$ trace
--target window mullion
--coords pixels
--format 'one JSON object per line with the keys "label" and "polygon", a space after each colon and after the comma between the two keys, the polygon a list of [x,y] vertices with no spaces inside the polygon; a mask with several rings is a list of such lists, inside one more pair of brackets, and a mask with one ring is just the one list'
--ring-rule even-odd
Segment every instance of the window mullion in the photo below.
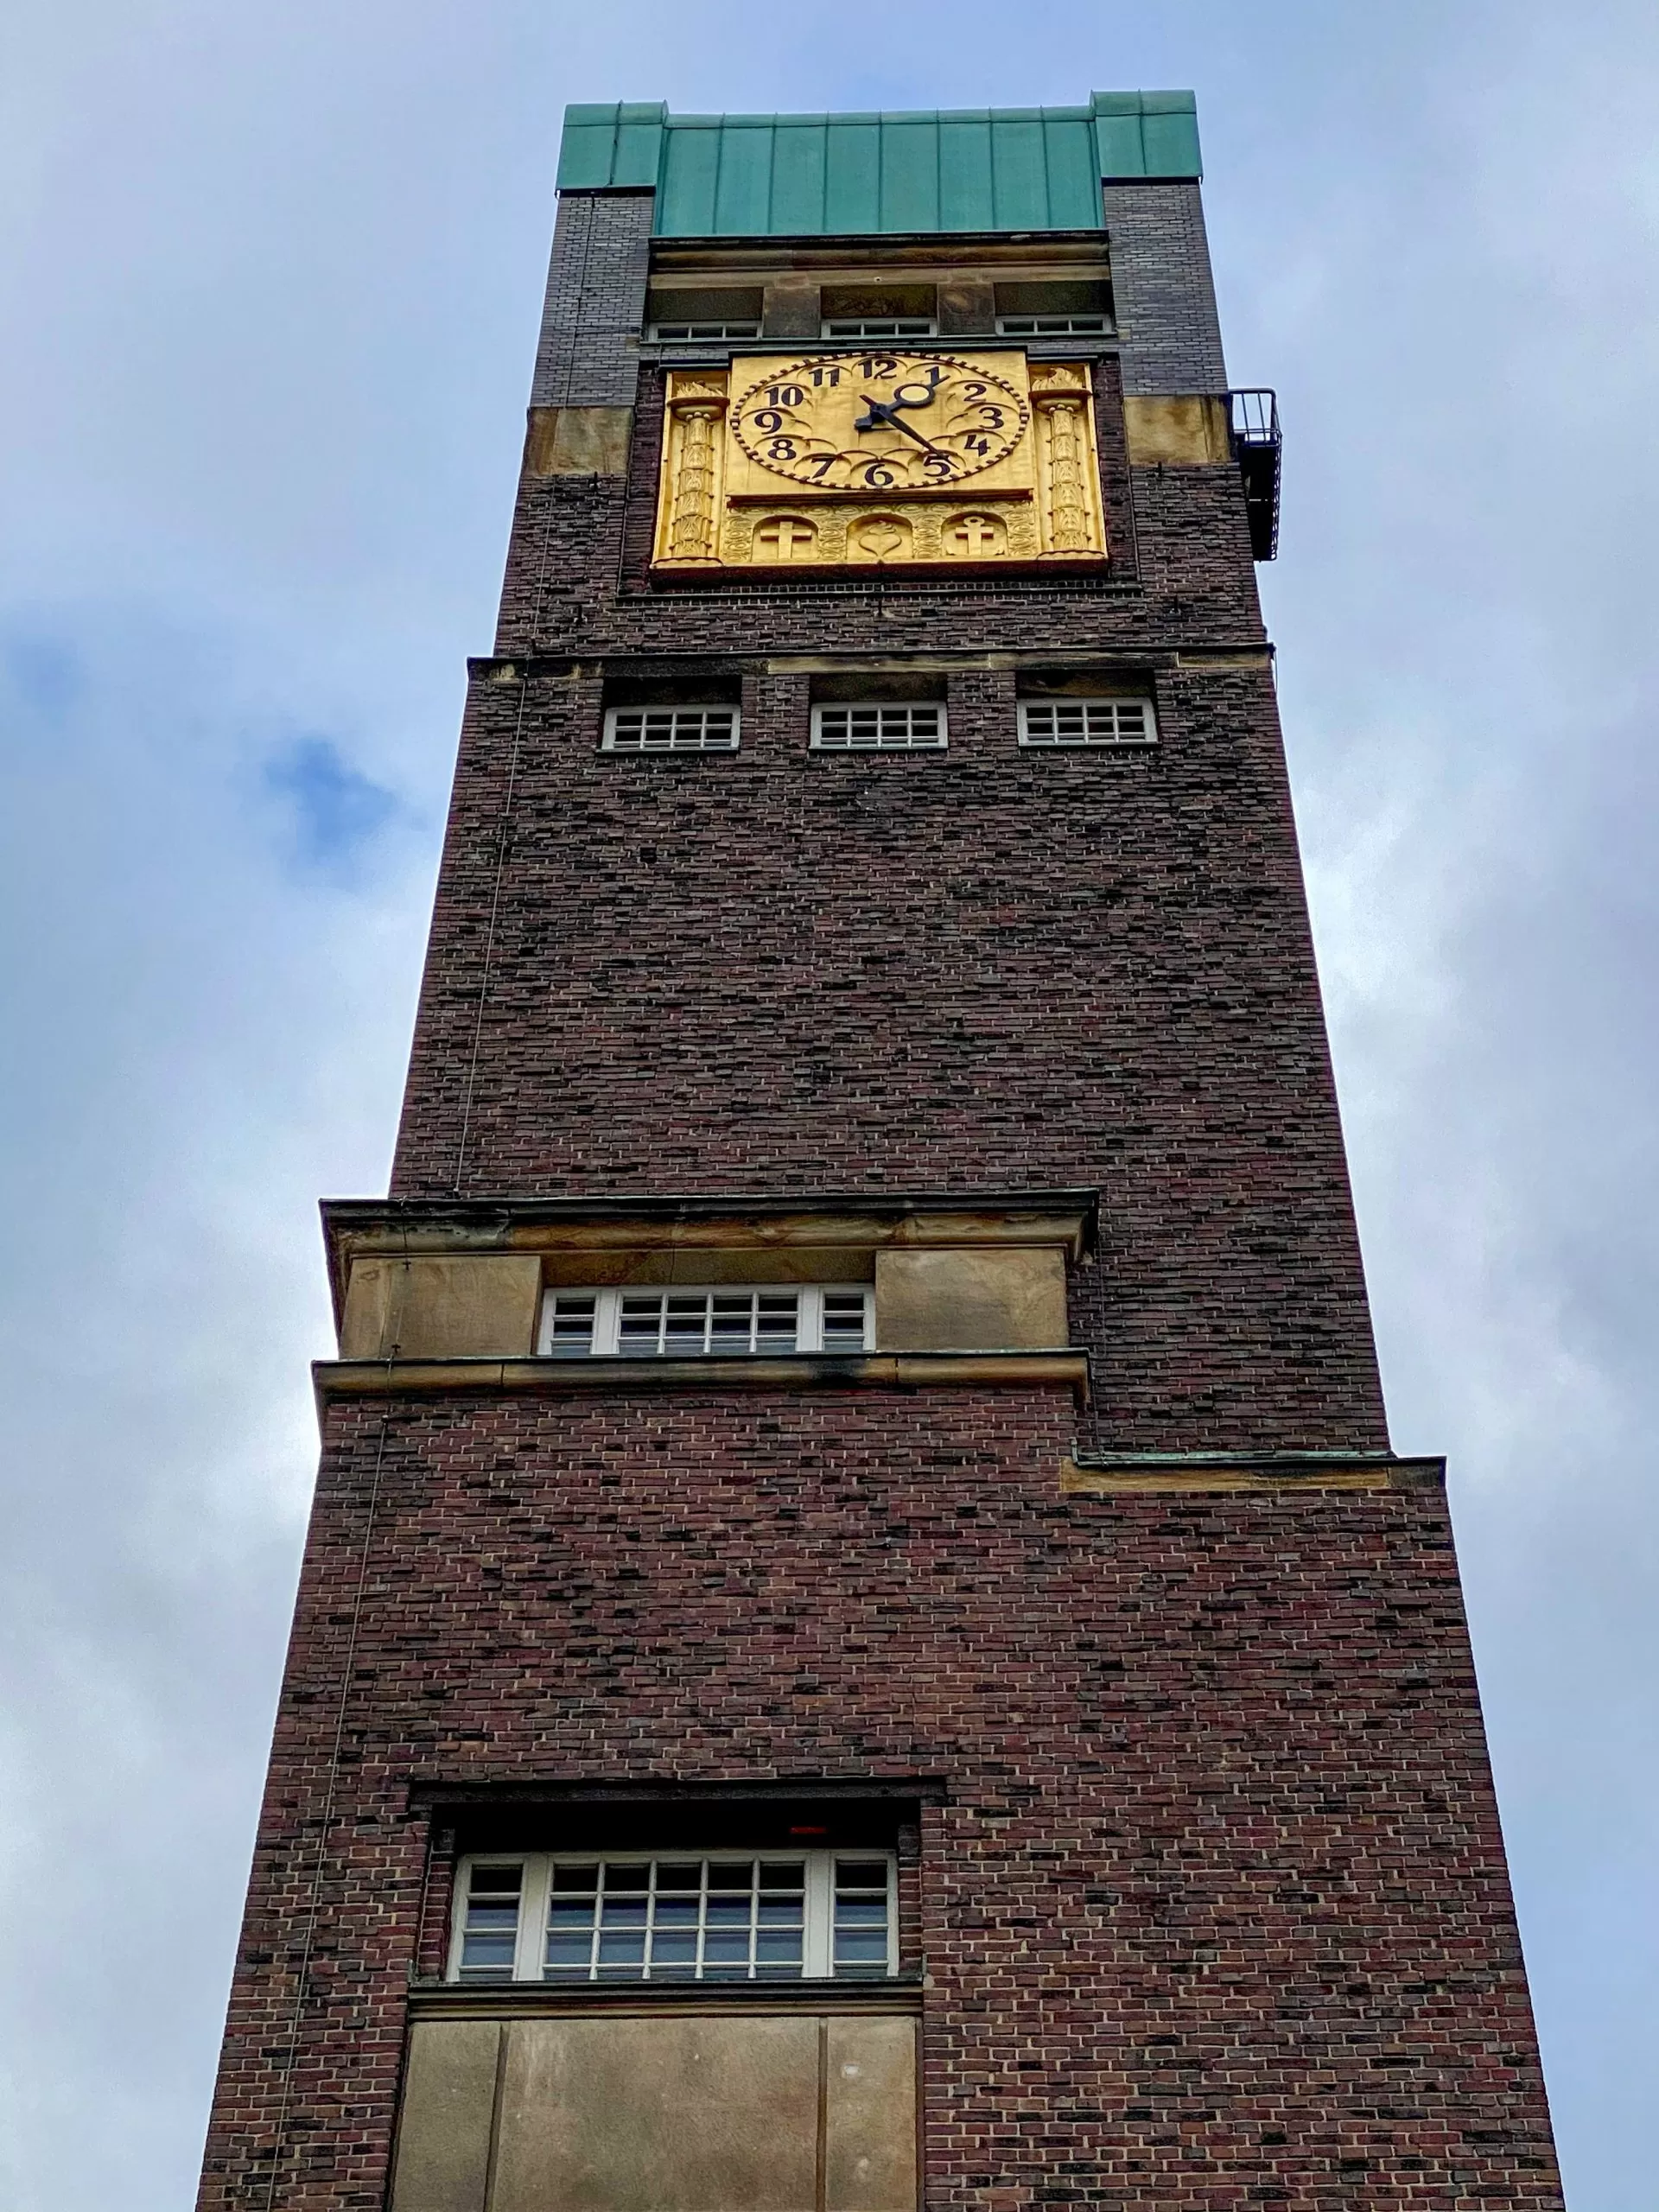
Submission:
{"label": "window mullion", "polygon": [[543,1977],[544,1931],[547,1919],[550,1861],[544,1854],[530,1854],[524,1859],[513,1976],[514,1980],[539,1980]]}
{"label": "window mullion", "polygon": [[451,1906],[450,1938],[445,1978],[454,1982],[460,1980],[464,1949],[472,1863],[469,1859],[461,1859],[455,1865]]}
{"label": "window mullion", "polygon": [[618,1351],[620,1305],[620,1292],[613,1289],[603,1289],[597,1292],[593,1347],[594,1356],[613,1356]]}
{"label": "window mullion", "polygon": [[831,1934],[833,1916],[832,1859],[829,1853],[816,1852],[807,1854],[806,1872],[804,1978],[827,1979],[832,1975]]}
{"label": "window mullion", "polygon": [[820,1351],[823,1347],[823,1293],[817,1286],[802,1287],[798,1295],[798,1323],[799,1348],[804,1351]]}

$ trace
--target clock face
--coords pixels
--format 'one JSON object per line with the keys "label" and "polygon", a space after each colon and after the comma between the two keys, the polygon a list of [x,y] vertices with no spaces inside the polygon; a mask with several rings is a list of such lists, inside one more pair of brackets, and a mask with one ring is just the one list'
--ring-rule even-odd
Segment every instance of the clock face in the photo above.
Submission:
{"label": "clock face", "polygon": [[1028,431],[1029,409],[1018,390],[983,365],[938,353],[871,353],[805,358],[773,371],[740,394],[730,412],[733,435],[749,459],[768,472],[809,488],[870,493],[944,488],[993,467],[1011,454]]}

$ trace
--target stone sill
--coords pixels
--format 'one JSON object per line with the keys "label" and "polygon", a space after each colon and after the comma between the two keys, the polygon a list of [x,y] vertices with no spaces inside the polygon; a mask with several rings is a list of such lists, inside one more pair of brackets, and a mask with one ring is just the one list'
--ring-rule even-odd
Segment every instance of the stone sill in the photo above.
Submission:
{"label": "stone sill", "polygon": [[1135,1454],[1081,1453],[1061,1461],[1061,1493],[1081,1497],[1156,1494],[1208,1494],[1247,1492],[1444,1491],[1446,1466],[1445,1458],[1396,1458],[1390,1454],[1332,1451],[1272,1452]]}
{"label": "stone sill", "polygon": [[489,1984],[410,1983],[409,2001],[411,2015],[423,2018],[499,2019],[559,2016],[652,2017],[747,2011],[873,2015],[915,2015],[922,2010],[923,1977],[909,1973],[878,1981],[820,1980],[728,1983],[688,1982],[594,1984],[499,1983]]}
{"label": "stone sill", "polygon": [[495,1390],[545,1395],[619,1395],[648,1391],[690,1391],[716,1395],[739,1390],[881,1389],[912,1391],[943,1388],[1067,1389],[1084,1405],[1090,1397],[1090,1361],[1086,1351],[1065,1348],[1035,1351],[901,1352],[833,1357],[815,1353],[687,1359],[600,1357],[565,1360],[543,1357],[318,1361],[312,1367],[317,1399]]}

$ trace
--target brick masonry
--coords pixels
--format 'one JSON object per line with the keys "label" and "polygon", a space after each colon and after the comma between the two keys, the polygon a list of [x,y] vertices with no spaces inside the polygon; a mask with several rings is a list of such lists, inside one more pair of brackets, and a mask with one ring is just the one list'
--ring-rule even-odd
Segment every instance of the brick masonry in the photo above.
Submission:
{"label": "brick masonry", "polygon": [[1198,184],[1192,181],[1157,183],[1109,183],[1103,192],[1104,215],[1109,238],[1125,390],[1134,396],[1225,392],[1227,379]]}
{"label": "brick masonry", "polygon": [[[1122,1446],[1384,1445],[1386,1438],[1274,698],[1236,473],[1203,467],[1129,473],[1122,456],[1121,397],[1106,367],[1100,410],[1113,579],[834,582],[652,588],[646,570],[660,407],[654,370],[643,379],[632,477],[527,480],[512,543],[499,648],[523,659],[481,670],[472,686],[393,1185],[403,1198],[757,1189],[1100,1186],[1104,1249],[1077,1281],[1077,1330],[1099,1363],[1099,1437]],[[810,677],[779,663],[921,655],[944,664],[952,741],[945,755],[841,759],[809,753]],[[1016,742],[1014,644],[1058,667],[1092,652],[1154,683],[1161,742],[1143,754],[1021,753]],[[737,755],[639,760],[598,752],[606,674],[704,665],[710,656],[744,683],[743,747]]]}
{"label": "brick masonry", "polygon": [[[474,664],[394,1177],[402,1198],[1098,1186],[1103,1249],[1074,1277],[1072,1333],[1096,1361],[1090,1427],[1058,1389],[361,1397],[331,1403],[203,2179],[203,2212],[336,2212],[385,2205],[411,1978],[440,1970],[454,1826],[423,1809],[447,1795],[531,1808],[598,1788],[912,1787],[928,1800],[903,1885],[905,1960],[923,1966],[927,2207],[1314,2212],[1558,2212],[1560,2205],[1444,1501],[1438,1488],[1135,1497],[1061,1494],[1059,1464],[1080,1442],[1147,1451],[1387,1446],[1243,497],[1230,467],[1128,469],[1116,359],[1102,357],[1098,406],[1110,575],[653,585],[646,566],[661,408],[660,370],[638,350],[650,198],[565,195],[535,402],[635,408],[630,476],[525,477],[516,512],[496,655]],[[1195,189],[1136,186],[1109,207],[1139,391],[1223,385]],[[900,659],[936,671],[951,711],[945,756],[811,757],[806,745],[812,670]],[[1154,688],[1160,743],[1137,754],[1020,753],[1014,723],[1020,671],[1091,661]],[[638,760],[596,752],[607,683],[675,675],[740,686],[744,741],[738,755]]]}
{"label": "brick masonry", "polygon": [[[1063,1395],[956,1392],[926,1405],[883,1395],[507,1403],[482,1395],[417,1412],[391,1398],[333,1411],[240,1960],[203,2204],[264,2204],[299,1972],[308,1983],[275,2201],[295,2212],[379,2205],[389,2158],[408,1974],[416,1965],[429,1840],[411,1791],[591,1781],[751,1783],[772,1777],[944,1782],[925,1814],[918,1910],[906,1947],[925,1957],[929,2203],[1071,2203],[1189,2212],[1262,2202],[1311,2212],[1559,2204],[1444,1508],[1439,1491],[1062,1500],[1054,1476],[1071,1423]],[[318,1834],[329,1836],[308,1952]]]}
{"label": "brick masonry", "polygon": [[561,195],[531,395],[532,406],[632,405],[644,309],[653,197],[649,192]]}

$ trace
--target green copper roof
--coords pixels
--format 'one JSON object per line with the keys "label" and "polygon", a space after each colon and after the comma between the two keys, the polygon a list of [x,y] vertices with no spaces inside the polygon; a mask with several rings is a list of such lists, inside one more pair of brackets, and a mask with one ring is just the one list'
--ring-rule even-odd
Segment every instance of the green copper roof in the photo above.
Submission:
{"label": "green copper roof", "polygon": [[680,237],[1099,229],[1102,180],[1197,178],[1201,173],[1194,97],[1187,92],[1095,92],[1088,106],[829,115],[671,116],[661,103],[568,106],[557,175],[561,190],[654,188],[656,234]]}

